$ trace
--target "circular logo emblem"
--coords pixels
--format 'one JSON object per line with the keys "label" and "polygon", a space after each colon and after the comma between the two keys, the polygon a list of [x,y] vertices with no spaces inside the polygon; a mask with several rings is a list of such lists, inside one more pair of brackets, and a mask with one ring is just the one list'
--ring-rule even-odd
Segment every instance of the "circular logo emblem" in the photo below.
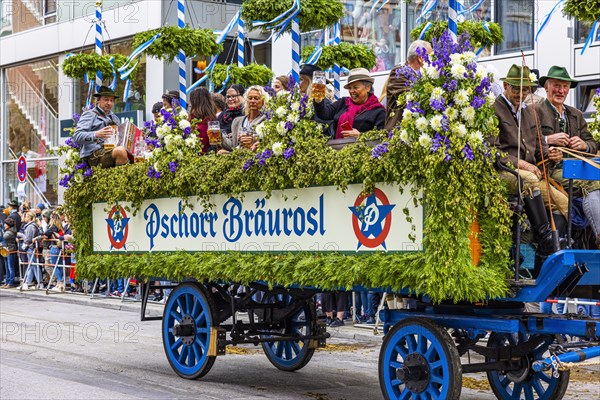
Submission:
{"label": "circular logo emblem", "polygon": [[375,189],[374,192],[368,195],[359,195],[350,209],[352,212],[352,224],[353,230],[359,242],[358,249],[362,245],[369,248],[375,248],[381,245],[386,248],[385,241],[389,233],[392,222],[392,216],[391,211],[395,206],[390,204],[388,199],[384,192],[379,189]]}
{"label": "circular logo emblem", "polygon": [[127,241],[129,227],[128,226],[129,219],[123,207],[114,205],[110,212],[106,220],[108,237],[111,244],[111,249],[119,249],[124,248]]}
{"label": "circular logo emblem", "polygon": [[20,182],[25,182],[27,175],[27,162],[24,156],[20,156],[18,160],[17,169],[18,178]]}

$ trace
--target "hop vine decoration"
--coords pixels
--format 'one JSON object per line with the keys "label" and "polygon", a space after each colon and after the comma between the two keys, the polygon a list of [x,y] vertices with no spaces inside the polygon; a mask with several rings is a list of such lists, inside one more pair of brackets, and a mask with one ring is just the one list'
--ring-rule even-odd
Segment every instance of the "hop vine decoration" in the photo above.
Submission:
{"label": "hop vine decoration", "polygon": [[[322,47],[322,53],[316,65],[325,70],[332,68],[335,63],[348,69],[359,68],[365,68],[369,70],[376,64],[376,56],[372,49],[365,45],[361,44],[353,44],[346,42],[342,42],[336,45]],[[306,60],[315,50],[315,46],[307,46],[302,49],[302,58]]]}
{"label": "hop vine decoration", "polygon": [[216,43],[216,35],[209,29],[194,29],[188,26],[181,28],[174,26],[167,26],[156,29],[138,33],[133,38],[133,47],[136,48],[150,39],[160,32],[161,35],[146,50],[146,54],[160,60],[170,63],[177,57],[179,49],[183,50],[188,57],[199,56],[209,56],[218,54],[223,50],[223,46]]}
{"label": "hop vine decoration", "polygon": [[[70,56],[63,61],[62,66],[63,73],[67,76],[73,79],[83,79],[86,74],[90,77],[95,76],[97,71],[100,71],[105,79],[111,79],[115,70],[117,73],[117,77],[120,78],[118,70],[125,62],[127,58],[123,55],[119,54],[107,54],[101,55],[94,53],[81,53]],[[137,66],[128,78],[134,80],[137,72]],[[113,58],[114,72],[110,62],[111,58]]]}
{"label": "hop vine decoration", "polygon": [[[477,48],[483,46],[487,46],[501,43],[504,39],[502,29],[499,24],[492,22],[488,22],[489,33],[484,27],[484,22],[466,20],[458,23],[458,34],[468,33],[470,37],[470,41],[473,47]],[[437,21],[432,23],[432,25],[425,34],[424,40],[431,42],[433,38],[440,38],[448,29],[448,21]],[[411,31],[410,35],[413,40],[418,39],[427,23],[422,23]]]}
{"label": "hop vine decoration", "polygon": [[592,122],[588,126],[591,134],[596,142],[600,142],[600,88],[598,88],[593,99],[594,105],[596,109],[596,113],[592,117]]}
{"label": "hop vine decoration", "polygon": [[[59,172],[62,177],[59,182],[59,185],[67,188],[82,183],[85,178],[90,178],[93,174],[93,170],[89,167],[87,163],[80,158],[80,145],[75,142],[72,137],[71,137],[66,140],[65,144],[53,149],[52,153],[65,158]],[[73,114],[72,118],[74,123],[73,127],[69,129],[70,136],[72,136],[76,129],[76,125],[80,118],[80,114]],[[89,110],[85,109],[84,112]]]}
{"label": "hop vine decoration", "polygon": [[568,0],[564,3],[563,10],[563,14],[572,17],[576,18],[581,21],[585,22],[592,23],[596,21],[600,21],[600,0]]}
{"label": "hop vine decoration", "polygon": [[274,73],[267,67],[263,65],[251,64],[240,67],[235,64],[228,65],[222,64],[215,64],[212,73],[212,79],[215,87],[219,88],[223,86],[227,76],[227,70],[229,67],[229,76],[230,78],[228,84],[240,84],[246,87],[254,85],[264,86],[268,85]]}
{"label": "hop vine decoration", "polygon": [[[300,6],[299,21],[301,30],[307,32],[312,30],[323,29],[339,21],[344,15],[344,5],[338,0],[300,0]],[[244,0],[242,10],[242,17],[248,26],[249,30],[253,30],[252,21],[258,20],[269,21],[280,15],[292,7],[294,0],[284,0],[280,1],[266,0]]]}
{"label": "hop vine decoration", "polygon": [[145,125],[145,129],[150,131],[156,135],[156,139],[147,139],[147,143],[154,148],[151,152],[148,161],[150,164],[147,173],[148,178],[160,179],[167,171],[174,175],[182,161],[187,158],[199,156],[202,150],[202,143],[198,138],[188,118],[187,112],[181,109],[178,105],[174,105],[174,109],[171,112],[164,109],[161,110],[161,116],[158,124],[150,123]]}
{"label": "hop vine decoration", "polygon": [[292,159],[296,152],[296,146],[315,146],[322,149],[327,139],[321,133],[324,126],[312,120],[314,113],[312,106],[312,102],[306,94],[300,93],[298,86],[289,84],[289,91],[282,91],[277,94],[270,88],[264,88],[270,96],[267,106],[267,119],[255,127],[255,132],[260,142],[259,150],[255,156],[246,160],[243,167],[244,171],[254,168],[260,168],[272,162],[279,163]]}

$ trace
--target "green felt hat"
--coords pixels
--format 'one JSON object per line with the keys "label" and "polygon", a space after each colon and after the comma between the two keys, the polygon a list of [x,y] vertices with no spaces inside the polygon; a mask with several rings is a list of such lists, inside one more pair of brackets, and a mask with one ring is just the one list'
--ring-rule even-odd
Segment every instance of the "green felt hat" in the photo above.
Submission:
{"label": "green felt hat", "polygon": [[520,87],[520,86],[533,88],[537,87],[537,82],[532,81],[530,77],[531,73],[530,69],[526,66],[522,67],[515,64],[513,64],[509,70],[505,78],[500,78],[501,81],[505,82],[511,86]]}
{"label": "green felt hat", "polygon": [[566,69],[566,68],[558,66],[552,66],[549,70],[546,76],[541,77],[539,81],[541,86],[544,86],[547,79],[555,79],[570,82],[571,86],[569,87],[573,88],[577,87],[579,82],[571,78]]}
{"label": "green felt hat", "polygon": [[108,87],[106,86],[101,86],[97,92],[92,97],[99,98],[103,96],[112,97],[116,98],[117,96],[115,92]]}

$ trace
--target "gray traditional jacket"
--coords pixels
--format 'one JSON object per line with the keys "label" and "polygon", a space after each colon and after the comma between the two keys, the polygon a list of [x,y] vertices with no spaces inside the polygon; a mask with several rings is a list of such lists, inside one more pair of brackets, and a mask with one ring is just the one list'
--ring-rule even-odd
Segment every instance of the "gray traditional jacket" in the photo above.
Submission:
{"label": "gray traditional jacket", "polygon": [[95,137],[95,132],[111,124],[119,124],[119,119],[112,111],[107,115],[98,106],[93,109],[85,112],[81,117],[77,124],[73,138],[75,142],[82,146],[80,150],[80,157],[83,158],[89,156],[97,150],[101,149],[102,147],[103,140]]}

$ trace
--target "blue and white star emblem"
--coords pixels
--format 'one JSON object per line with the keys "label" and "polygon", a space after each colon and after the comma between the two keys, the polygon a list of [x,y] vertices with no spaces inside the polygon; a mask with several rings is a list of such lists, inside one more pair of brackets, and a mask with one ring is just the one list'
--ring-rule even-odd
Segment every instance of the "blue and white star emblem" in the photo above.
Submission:
{"label": "blue and white star emblem", "polygon": [[[383,225],[387,217],[395,206],[396,205],[384,204],[378,204],[376,195],[373,193],[364,200],[364,205],[348,207],[360,222],[360,232],[368,239],[379,237],[382,233],[384,228]],[[360,240],[358,241],[357,250],[364,244]],[[386,246],[384,239],[381,244],[385,250]]]}

